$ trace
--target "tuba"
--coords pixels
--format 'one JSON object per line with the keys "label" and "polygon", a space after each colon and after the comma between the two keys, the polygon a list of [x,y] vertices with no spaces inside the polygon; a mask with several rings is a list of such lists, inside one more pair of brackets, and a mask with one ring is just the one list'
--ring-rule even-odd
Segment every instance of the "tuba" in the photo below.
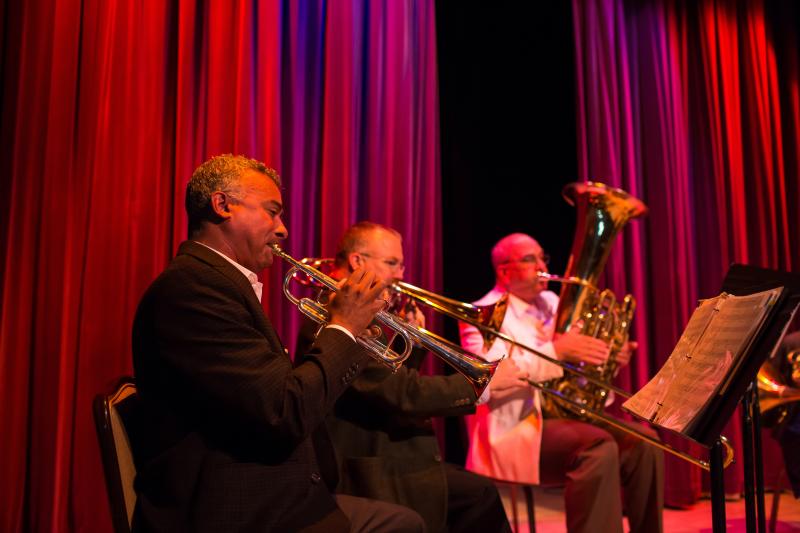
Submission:
{"label": "tuba", "polygon": [[[441,314],[476,327],[481,333],[487,347],[499,339],[511,346],[515,346],[561,368],[567,373],[604,390],[611,390],[622,397],[628,398],[632,394],[605,381],[601,381],[575,364],[553,358],[547,354],[517,341],[510,336],[500,331],[507,307],[507,294],[494,304],[483,306],[478,306],[439,295],[401,281],[397,281],[389,288]],[[544,401],[557,401],[571,406],[575,414],[589,422],[601,422],[605,423],[706,470],[710,470],[710,463],[679,450],[633,427],[627,425],[600,410],[590,410],[544,383],[526,379],[527,383],[541,392]],[[725,437],[721,436],[721,441],[727,452],[722,464],[725,468],[732,463],[734,455],[733,448]],[[547,274],[543,274],[549,279],[565,282],[582,283],[576,279],[570,280]]]}
{"label": "tuba", "polygon": [[[610,349],[609,357],[602,366],[580,364],[584,373],[596,379],[590,381],[580,375],[571,373],[550,382],[549,386],[573,401],[568,403],[550,397],[544,407],[552,412],[583,416],[583,410],[602,411],[608,398],[611,382],[620,367],[616,357],[628,341],[630,326],[636,306],[635,298],[627,294],[620,302],[610,289],[598,290],[597,283],[607,260],[614,240],[627,222],[646,213],[648,209],[643,202],[624,191],[595,182],[580,182],[568,185],[563,192],[565,199],[577,209],[577,223],[569,261],[564,276],[541,275],[543,278],[561,282],[562,286],[555,322],[555,333],[563,333],[582,322],[582,333],[606,341]],[[575,404],[581,405],[583,409],[575,409]],[[608,384],[602,387],[598,382]]]}

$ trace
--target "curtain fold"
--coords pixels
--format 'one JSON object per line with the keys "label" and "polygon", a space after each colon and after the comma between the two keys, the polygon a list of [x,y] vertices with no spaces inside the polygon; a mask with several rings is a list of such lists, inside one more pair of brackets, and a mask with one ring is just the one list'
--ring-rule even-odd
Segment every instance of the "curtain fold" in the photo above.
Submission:
{"label": "curtain fold", "polygon": [[[0,531],[109,531],[111,526],[91,410],[93,395],[105,390],[116,376],[131,372],[130,325],[141,293],[166,264],[187,232],[182,193],[194,167],[217,153],[244,153],[276,168],[283,177],[289,235],[285,248],[295,256],[330,254],[345,226],[367,217],[405,231],[408,246],[418,246],[430,254],[408,252],[413,279],[436,290],[441,269],[433,257],[441,244],[438,210],[419,215],[418,206],[438,206],[438,189],[435,56],[432,0],[337,1],[139,2],[84,0],[33,1],[2,3],[2,132],[3,208],[0,310],[0,393],[5,421],[0,447]],[[266,277],[264,305],[288,347],[293,348],[299,313],[284,300],[279,283],[284,266],[277,262]],[[380,148],[388,138],[395,144],[390,152]]]}
{"label": "curtain fold", "polygon": [[[799,260],[798,192],[799,174],[797,51],[798,10],[791,2],[654,0],[645,3],[622,0],[574,0],[580,176],[618,186],[641,198],[651,208],[647,220],[631,222],[609,262],[605,281],[616,290],[631,290],[639,299],[634,337],[640,341],[639,353],[621,378],[638,390],[667,359],[699,298],[716,295],[729,265],[737,261],[791,272]],[[703,480],[698,469],[667,454],[667,502],[672,505],[691,505],[701,494]],[[740,493],[743,481],[740,463],[726,470],[726,492]],[[725,431],[741,455],[740,418],[737,412]],[[778,466],[773,441],[765,439],[767,475]],[[663,437],[676,447],[698,453],[701,448],[674,437]]]}

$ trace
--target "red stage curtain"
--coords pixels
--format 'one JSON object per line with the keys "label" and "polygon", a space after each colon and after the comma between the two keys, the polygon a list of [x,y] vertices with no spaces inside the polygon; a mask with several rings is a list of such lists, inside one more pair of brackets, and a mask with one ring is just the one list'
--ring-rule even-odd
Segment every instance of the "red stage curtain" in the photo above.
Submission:
{"label": "red stage curtain", "polygon": [[[630,2],[623,0],[573,0],[576,48],[580,177],[622,187],[645,201],[651,209],[647,220],[631,222],[609,262],[607,281],[612,288],[632,292],[640,299],[633,333],[642,347],[622,379],[637,390],[668,357],[699,298],[716,295],[730,263],[738,262],[791,271],[800,263],[800,127],[797,49],[798,10],[791,2],[726,0],[695,2],[669,0]],[[701,493],[701,470],[668,455],[666,502],[676,505],[691,505]],[[742,489],[741,461],[726,471],[726,492],[737,493]],[[725,429],[741,456],[739,415]],[[766,438],[767,481],[779,455]],[[670,437],[666,439],[678,447],[698,452],[700,448]]]}
{"label": "red stage curtain", "polygon": [[[186,233],[182,191],[194,167],[211,155],[227,152],[247,154],[275,167],[284,178],[289,234],[286,249],[296,256],[330,254],[344,227],[365,217],[397,228],[406,235],[410,280],[436,290],[441,276],[435,254],[440,245],[437,109],[432,1],[288,1],[132,2],[116,0],[0,1],[2,57],[1,173],[0,290],[0,400],[4,417],[0,453],[0,531],[108,531],[110,523],[91,410],[91,399],[121,373],[131,373],[130,325],[140,294],[167,262]],[[279,294],[282,265],[270,270],[265,305],[288,346],[293,347],[298,314]]]}

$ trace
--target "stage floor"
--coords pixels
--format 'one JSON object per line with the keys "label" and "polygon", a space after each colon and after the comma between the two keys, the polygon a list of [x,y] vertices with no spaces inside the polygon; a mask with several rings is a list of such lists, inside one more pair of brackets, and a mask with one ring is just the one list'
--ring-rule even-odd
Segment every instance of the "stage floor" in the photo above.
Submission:
{"label": "stage floor", "polygon": [[[701,499],[693,508],[686,510],[664,509],[664,531],[671,533],[711,533],[711,502],[707,499]],[[563,492],[558,489],[543,489],[535,488],[536,526],[537,533],[560,533],[566,531],[563,506]],[[784,491],[780,497],[776,528],[776,533],[800,532],[800,500],[796,500],[789,491]],[[732,533],[746,532],[744,499],[726,502],[727,532]],[[522,491],[518,489],[516,495],[520,532],[527,532],[526,512]],[[501,486],[500,490],[509,520],[513,525],[509,490]],[[765,498],[767,521],[769,520],[774,493],[768,492]]]}

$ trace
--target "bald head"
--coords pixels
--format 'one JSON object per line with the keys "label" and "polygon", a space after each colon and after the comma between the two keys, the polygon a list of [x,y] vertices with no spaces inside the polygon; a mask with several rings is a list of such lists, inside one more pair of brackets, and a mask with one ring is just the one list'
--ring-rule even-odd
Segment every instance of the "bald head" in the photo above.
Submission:
{"label": "bald head", "polygon": [[491,255],[492,263],[495,269],[499,266],[508,262],[520,259],[522,257],[515,253],[520,250],[528,250],[532,248],[541,248],[537,241],[527,234],[521,233],[513,233],[499,240],[492,249]]}
{"label": "bald head", "polygon": [[521,233],[514,233],[503,238],[493,247],[491,255],[498,287],[530,303],[534,301],[541,291],[547,288],[547,281],[539,279],[538,272],[547,272],[547,258],[538,242],[529,235]]}

